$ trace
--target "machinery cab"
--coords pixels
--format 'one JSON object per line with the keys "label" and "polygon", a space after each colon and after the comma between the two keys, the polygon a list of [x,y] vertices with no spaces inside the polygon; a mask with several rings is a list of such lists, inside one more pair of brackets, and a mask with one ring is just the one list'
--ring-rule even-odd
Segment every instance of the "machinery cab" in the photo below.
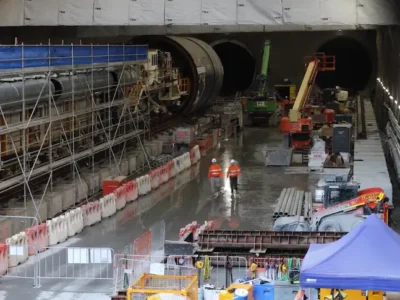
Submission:
{"label": "machinery cab", "polygon": [[355,199],[358,197],[358,185],[352,184],[340,184],[336,185],[328,185],[324,187],[323,196],[323,202],[324,208],[328,208],[350,200]]}

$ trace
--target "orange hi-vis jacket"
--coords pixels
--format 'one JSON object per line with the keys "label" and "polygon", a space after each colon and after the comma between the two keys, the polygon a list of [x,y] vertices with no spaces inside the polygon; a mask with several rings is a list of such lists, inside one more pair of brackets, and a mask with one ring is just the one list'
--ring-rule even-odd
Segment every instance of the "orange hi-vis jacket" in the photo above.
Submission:
{"label": "orange hi-vis jacket", "polygon": [[232,165],[230,166],[229,167],[227,173],[227,177],[236,177],[241,174],[241,171],[239,166],[237,165]]}
{"label": "orange hi-vis jacket", "polygon": [[217,178],[222,177],[223,173],[222,174],[222,170],[219,164],[213,164],[209,167],[208,178]]}

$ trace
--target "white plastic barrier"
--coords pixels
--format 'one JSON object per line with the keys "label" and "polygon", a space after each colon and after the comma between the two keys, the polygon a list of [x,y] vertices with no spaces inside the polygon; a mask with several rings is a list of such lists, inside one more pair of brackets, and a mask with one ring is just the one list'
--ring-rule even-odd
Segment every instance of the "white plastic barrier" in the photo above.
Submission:
{"label": "white plastic barrier", "polygon": [[10,267],[14,267],[20,264],[25,262],[28,258],[28,248],[27,237],[25,233],[26,232],[21,232],[17,234],[16,234],[11,237],[6,239],[6,244],[8,247],[8,266]]}
{"label": "white plastic barrier", "polygon": [[164,165],[160,167],[160,174],[161,172],[160,179],[160,183],[162,184],[166,183],[169,179],[169,167],[167,162],[165,165],[164,163]]}
{"label": "white plastic barrier", "polygon": [[114,193],[116,200],[116,209],[119,210],[123,209],[126,205],[125,187],[121,186],[114,191]]}
{"label": "white plastic barrier", "polygon": [[127,182],[124,186],[126,192],[125,196],[126,200],[126,202],[130,202],[135,201],[138,197],[138,191],[136,179],[131,181]]}
{"label": "white plastic barrier", "polygon": [[175,160],[174,159],[170,161],[166,164],[168,165],[169,179],[174,178],[176,174],[175,164]]}
{"label": "white plastic barrier", "polygon": [[151,190],[151,184],[150,177],[149,175],[145,175],[140,177],[136,180],[138,180],[138,184],[139,194],[140,196],[148,194]]}
{"label": "white plastic barrier", "polygon": [[151,189],[154,190],[158,188],[160,184],[160,169],[158,168],[155,169],[149,172],[149,174],[151,182]]}
{"label": "white plastic barrier", "polygon": [[194,154],[195,158],[195,161],[196,163],[200,161],[201,157],[201,155],[199,145],[197,145],[193,147]]}
{"label": "white plastic barrier", "polygon": [[189,152],[185,152],[187,153],[183,154],[184,168],[185,169],[191,168],[190,167],[192,163],[191,164],[190,154]]}
{"label": "white plastic barrier", "polygon": [[49,245],[55,245],[59,243],[64,242],[68,237],[68,225],[67,218],[63,215],[60,216],[55,218],[51,220],[46,222],[47,227],[49,232]]}
{"label": "white plastic barrier", "polygon": [[84,227],[90,226],[97,223],[101,221],[102,213],[100,202],[99,200],[92,202],[82,206],[83,214]]}
{"label": "white plastic barrier", "polygon": [[68,232],[68,236],[70,237],[75,235],[83,230],[84,224],[83,217],[83,213],[81,208],[76,208],[66,213],[65,216],[67,220]]}
{"label": "white plastic barrier", "polygon": [[175,174],[175,176],[182,172],[183,170],[182,160],[182,156],[178,156],[180,157],[174,158]]}
{"label": "white plastic barrier", "polygon": [[9,264],[8,253],[8,247],[5,243],[1,243],[0,246],[0,276],[1,276],[5,275],[8,271]]}
{"label": "white plastic barrier", "polygon": [[114,194],[110,194],[100,199],[101,208],[102,218],[106,218],[111,216],[115,214],[116,212],[116,205],[115,196]]}

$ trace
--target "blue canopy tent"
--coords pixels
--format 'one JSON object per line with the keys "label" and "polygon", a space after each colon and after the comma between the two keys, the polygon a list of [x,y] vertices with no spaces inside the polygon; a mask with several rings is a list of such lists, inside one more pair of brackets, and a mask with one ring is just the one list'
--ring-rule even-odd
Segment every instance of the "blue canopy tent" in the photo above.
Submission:
{"label": "blue canopy tent", "polygon": [[300,275],[300,285],[304,288],[327,288],[395,292],[400,292],[400,260],[398,259],[400,252],[400,236],[379,219],[376,215],[371,215],[358,227],[336,242],[325,244],[311,244],[302,264]]}

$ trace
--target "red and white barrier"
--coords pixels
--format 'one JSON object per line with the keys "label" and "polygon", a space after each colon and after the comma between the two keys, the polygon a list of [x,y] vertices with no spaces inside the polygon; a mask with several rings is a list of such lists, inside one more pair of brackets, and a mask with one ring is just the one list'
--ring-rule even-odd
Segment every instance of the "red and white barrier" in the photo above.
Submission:
{"label": "red and white barrier", "polygon": [[170,180],[172,178],[176,176],[175,172],[175,164],[174,160],[172,160],[167,163],[168,169],[168,176]]}
{"label": "red and white barrier", "polygon": [[174,160],[175,176],[179,174],[183,171],[183,167],[182,156],[178,156],[180,157],[174,158]]}
{"label": "red and white barrier", "polygon": [[116,200],[116,209],[119,210],[123,209],[126,205],[126,198],[125,193],[126,195],[126,191],[124,187],[125,186],[119,186],[114,192],[114,193]]}
{"label": "red and white barrier", "polygon": [[8,253],[8,247],[5,243],[1,243],[0,246],[0,276],[1,276],[5,275],[8,271],[9,264]]}
{"label": "red and white barrier", "polygon": [[110,194],[100,199],[101,209],[102,214],[102,218],[107,218],[115,214],[116,212],[116,205],[115,196],[114,194]]}
{"label": "red and white barrier", "polygon": [[158,188],[160,184],[160,169],[158,168],[155,169],[149,172],[149,174],[151,182],[151,189],[154,190]]}
{"label": "red and white barrier", "polygon": [[139,192],[139,196],[145,195],[149,193],[151,190],[151,182],[150,177],[149,175],[145,175],[143,176],[142,176],[137,179]]}
{"label": "red and white barrier", "polygon": [[65,214],[65,218],[67,219],[68,237],[71,237],[82,231],[84,226],[83,215],[82,209],[81,208],[77,208],[70,211]]}
{"label": "red and white barrier", "polygon": [[190,154],[190,158],[192,166],[194,164],[195,164],[200,161],[201,157],[200,150],[198,145],[197,145],[192,148],[191,147]]}
{"label": "red and white barrier", "polygon": [[27,237],[28,251],[28,255],[31,256],[36,254],[36,252],[41,252],[46,250],[49,245],[49,237],[47,225],[43,223],[37,226],[34,226],[25,230],[25,233]]}
{"label": "red and white barrier", "polygon": [[135,201],[138,197],[138,189],[136,180],[131,180],[133,181],[126,182],[124,186],[126,194],[125,193],[126,202],[130,202]]}
{"label": "red and white barrier", "polygon": [[97,223],[101,221],[102,214],[101,213],[101,208],[99,200],[92,202],[82,206],[83,214],[84,227],[90,226]]}
{"label": "red and white barrier", "polygon": [[160,183],[162,184],[166,183],[169,179],[169,173],[168,164],[164,164],[164,165],[160,167],[161,172],[160,179]]}
{"label": "red and white barrier", "polygon": [[28,250],[27,237],[25,233],[26,232],[21,232],[12,236],[11,238],[6,239],[6,243],[8,247],[8,266],[10,267],[14,267],[20,264],[25,262],[28,258]]}

